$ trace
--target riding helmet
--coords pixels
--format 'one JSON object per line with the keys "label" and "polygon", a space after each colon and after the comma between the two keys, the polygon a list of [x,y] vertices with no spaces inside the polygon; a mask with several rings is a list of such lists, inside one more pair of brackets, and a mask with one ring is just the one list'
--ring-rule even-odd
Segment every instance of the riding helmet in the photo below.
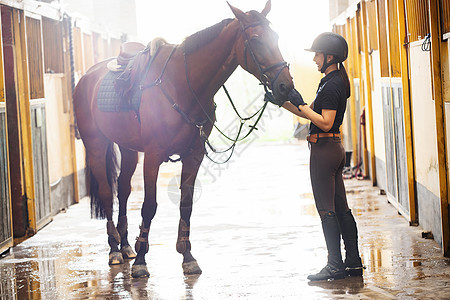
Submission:
{"label": "riding helmet", "polygon": [[345,39],[341,35],[331,32],[325,32],[317,36],[312,45],[310,49],[305,49],[306,51],[323,53],[327,55],[333,55],[335,58],[334,63],[338,63],[342,62],[346,60],[348,56],[348,45]]}

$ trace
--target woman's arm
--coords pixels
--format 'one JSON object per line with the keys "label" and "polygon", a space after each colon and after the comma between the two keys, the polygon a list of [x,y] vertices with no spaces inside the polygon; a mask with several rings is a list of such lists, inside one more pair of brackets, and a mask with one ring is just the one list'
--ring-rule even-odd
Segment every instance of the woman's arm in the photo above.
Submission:
{"label": "woman's arm", "polygon": [[294,114],[300,117],[308,119],[304,113],[298,109],[298,108],[288,101],[287,101],[281,106],[284,108]]}
{"label": "woman's arm", "polygon": [[324,131],[324,132],[328,132],[332,127],[335,119],[336,114],[336,110],[324,109],[322,109],[322,114],[319,114],[316,112],[310,107],[306,105],[302,105],[304,106],[300,106],[301,112],[303,115],[318,127]]}
{"label": "woman's arm", "polygon": [[323,109],[321,114],[316,113],[313,109],[314,107],[314,100],[309,107],[303,100],[300,94],[294,88],[288,96],[288,100],[282,105],[285,109],[298,116],[304,118],[308,119],[325,132],[327,132],[332,128],[335,118],[336,114],[336,110]]}
{"label": "woman's arm", "polygon": [[[300,117],[307,119],[309,119],[307,116],[294,105],[288,101],[287,101],[281,106],[284,108],[294,114]],[[312,109],[314,108],[314,101],[308,106]],[[305,105],[306,106],[301,106],[302,111],[303,109],[303,107],[307,106]]]}

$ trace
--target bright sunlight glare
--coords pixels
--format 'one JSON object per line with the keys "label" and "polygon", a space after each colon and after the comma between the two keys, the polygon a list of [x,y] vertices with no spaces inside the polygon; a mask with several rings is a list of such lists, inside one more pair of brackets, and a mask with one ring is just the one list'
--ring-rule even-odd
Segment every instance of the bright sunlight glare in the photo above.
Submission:
{"label": "bright sunlight glare", "polygon": [[[312,60],[313,54],[303,50],[309,48],[313,40],[319,33],[330,30],[329,19],[328,0],[272,0],[272,6],[267,18],[271,22],[271,26],[279,34],[279,47],[284,59],[290,64],[290,71],[296,87],[302,94],[305,100],[310,103],[314,98],[316,88],[321,76]],[[164,1],[142,0],[136,0],[138,34],[138,38],[145,44],[157,37],[163,37],[170,43],[179,44],[188,36],[198,31],[213,25],[227,18],[234,18],[226,0],[170,0]],[[255,78],[239,67],[228,80],[226,85],[239,110],[249,115],[262,105],[263,90]],[[292,137],[294,124],[297,122],[293,115],[283,109],[270,107],[274,111],[265,113],[267,119],[260,123],[259,140],[265,141],[274,140],[286,140]],[[217,105],[217,123],[219,127],[236,131],[236,117],[223,91],[219,90],[214,99]],[[267,0],[227,0],[230,4],[246,12],[250,10],[262,11],[265,6]],[[211,138],[214,139],[214,130]]]}
{"label": "bright sunlight glare", "polygon": [[[156,37],[164,37],[168,42],[178,44],[182,42],[184,38],[200,30],[210,26],[226,18],[234,18],[226,0],[173,0],[165,1],[137,0],[136,4],[137,10],[138,38],[146,43]],[[272,0],[272,8],[267,17],[271,22],[273,29],[280,35],[280,49],[285,58],[290,60],[301,59],[305,48],[310,46],[315,36],[324,31],[330,31],[328,4],[328,0],[317,0],[313,1],[305,0]],[[266,0],[249,0],[243,1],[229,0],[229,3],[245,12],[251,10],[261,11],[265,7]]]}

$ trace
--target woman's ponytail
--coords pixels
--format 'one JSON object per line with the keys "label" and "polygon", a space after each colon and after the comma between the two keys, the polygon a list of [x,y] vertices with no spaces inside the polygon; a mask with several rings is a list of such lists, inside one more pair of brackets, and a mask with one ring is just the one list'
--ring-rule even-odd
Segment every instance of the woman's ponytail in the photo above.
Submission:
{"label": "woman's ponytail", "polygon": [[343,80],[346,87],[346,94],[347,92],[346,98],[349,98],[351,94],[350,83],[348,76],[348,75],[344,66],[342,62],[340,62],[339,65],[339,72]]}

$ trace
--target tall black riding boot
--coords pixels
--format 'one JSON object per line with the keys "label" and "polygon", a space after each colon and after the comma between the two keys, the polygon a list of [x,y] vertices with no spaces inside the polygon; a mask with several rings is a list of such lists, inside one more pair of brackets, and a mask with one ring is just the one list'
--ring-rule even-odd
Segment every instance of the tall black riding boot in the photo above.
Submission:
{"label": "tall black riding boot", "polygon": [[317,274],[309,275],[307,278],[312,281],[326,280],[333,279],[341,279],[345,277],[344,266],[342,260],[340,244],[340,233],[339,224],[335,212],[327,212],[322,219],[322,226],[328,251],[328,262],[326,266]]}
{"label": "tall black riding boot", "polygon": [[354,218],[350,210],[345,213],[341,214],[337,214],[338,221],[340,226],[342,237],[343,238],[346,252],[345,265],[345,271],[346,275],[351,276],[362,276],[363,272],[363,267],[359,253],[358,248],[358,233],[356,223]]}

